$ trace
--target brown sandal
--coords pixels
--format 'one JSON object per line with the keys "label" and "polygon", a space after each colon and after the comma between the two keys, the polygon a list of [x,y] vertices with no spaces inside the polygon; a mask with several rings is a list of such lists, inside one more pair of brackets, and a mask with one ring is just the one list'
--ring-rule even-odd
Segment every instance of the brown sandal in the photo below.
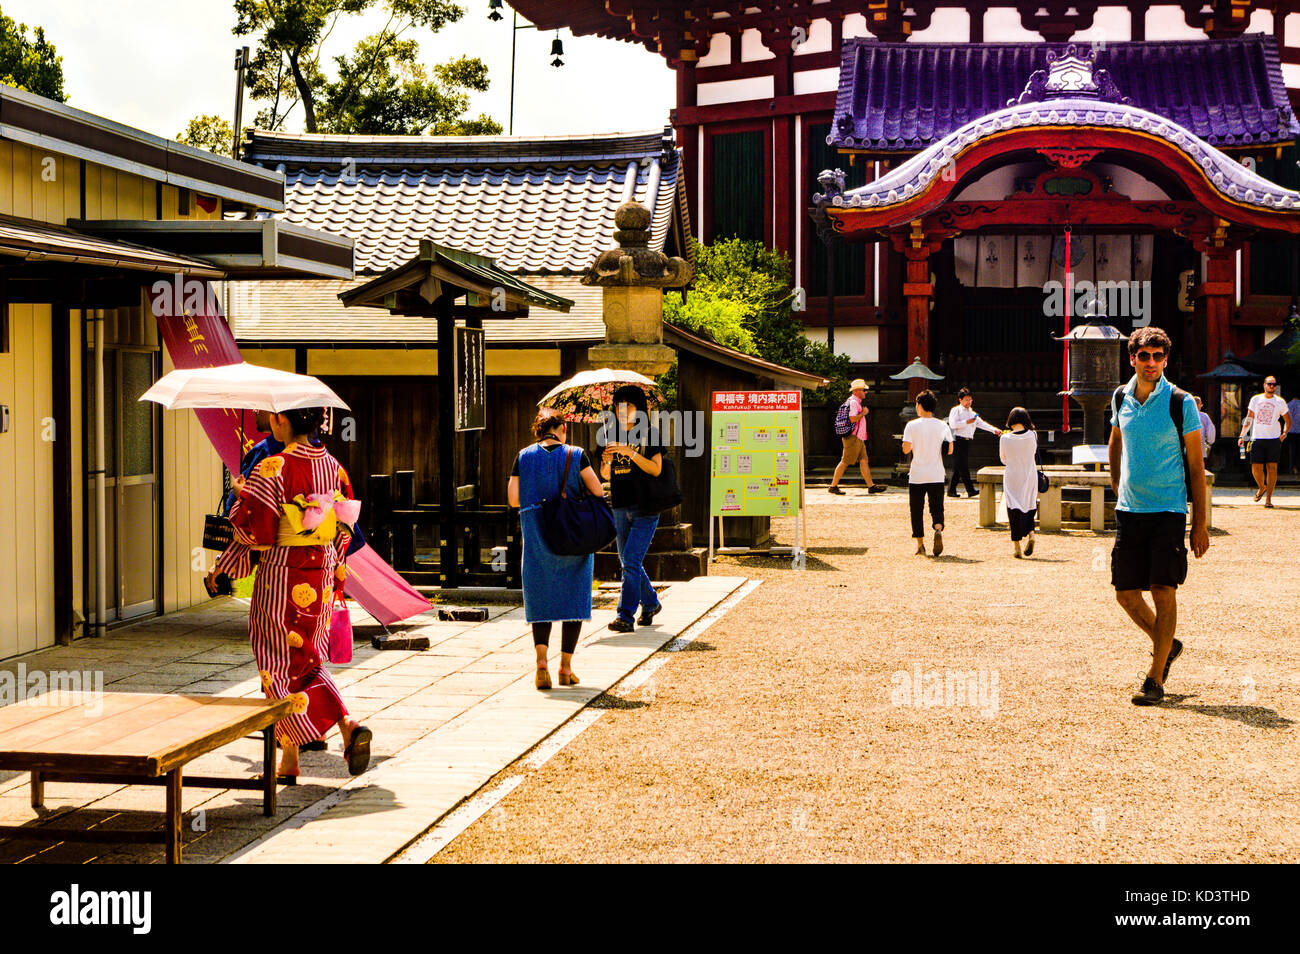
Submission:
{"label": "brown sandal", "polygon": [[548,690],[552,688],[552,684],[547,666],[539,666],[536,671],[535,682],[536,688],[540,690]]}
{"label": "brown sandal", "polygon": [[579,679],[573,671],[561,669],[558,674],[558,678],[560,686],[575,686],[579,684]]}

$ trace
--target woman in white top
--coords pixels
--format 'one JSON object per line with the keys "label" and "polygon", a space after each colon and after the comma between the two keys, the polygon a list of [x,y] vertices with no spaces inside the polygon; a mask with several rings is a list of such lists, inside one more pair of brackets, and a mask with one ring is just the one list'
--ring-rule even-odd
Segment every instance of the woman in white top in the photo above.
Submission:
{"label": "woman in white top", "polygon": [[1010,412],[1007,422],[1007,429],[1000,438],[1000,458],[1005,466],[1004,483],[1004,495],[1016,559],[1022,556],[1020,540],[1027,537],[1023,555],[1032,555],[1035,542],[1034,526],[1037,507],[1038,488],[1036,459],[1038,448],[1037,436],[1031,417],[1024,407],[1015,407]]}

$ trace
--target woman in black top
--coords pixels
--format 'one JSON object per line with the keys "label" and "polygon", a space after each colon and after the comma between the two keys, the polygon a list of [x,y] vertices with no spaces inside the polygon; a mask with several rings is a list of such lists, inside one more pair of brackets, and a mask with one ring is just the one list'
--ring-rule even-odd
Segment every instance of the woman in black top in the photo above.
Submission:
{"label": "woman in black top", "polygon": [[657,431],[650,429],[646,396],[638,386],[628,385],[615,390],[613,401],[619,437],[636,443],[611,442],[606,444],[602,455],[601,476],[610,481],[611,499],[617,534],[617,546],[622,566],[622,585],[616,619],[608,625],[614,632],[631,632],[638,605],[642,611],[637,622],[644,626],[652,625],[653,617],[663,608],[642,565],[658,524],[658,514],[640,514],[637,508],[640,475],[658,476],[661,472],[663,451]]}

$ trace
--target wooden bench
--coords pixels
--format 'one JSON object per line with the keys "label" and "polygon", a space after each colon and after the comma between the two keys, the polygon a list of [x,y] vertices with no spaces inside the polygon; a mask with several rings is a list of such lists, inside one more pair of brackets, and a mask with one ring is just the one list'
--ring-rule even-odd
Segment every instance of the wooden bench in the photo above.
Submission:
{"label": "wooden bench", "polygon": [[278,785],[282,780],[275,774],[276,747],[273,726],[290,711],[291,701],[162,694],[108,693],[66,701],[37,697],[0,708],[0,769],[31,771],[31,804],[37,811],[44,808],[44,785],[52,781],[166,785],[165,828],[152,831],[109,831],[33,826],[0,826],[0,837],[36,840],[165,844],[168,864],[181,863],[182,768],[193,759],[257,731],[263,731],[264,769],[262,777],[222,778],[194,775],[183,781],[191,787],[262,790],[264,816],[275,815]]}
{"label": "wooden bench", "polygon": [[[1049,490],[1039,496],[1038,518],[1039,528],[1043,530],[1060,530],[1062,522],[1062,489],[1066,487],[1084,487],[1090,490],[1089,513],[1089,526],[1093,532],[1105,531],[1105,492],[1111,487],[1110,472],[1106,470],[1084,470],[1074,465],[1044,465],[1042,469],[1049,481]],[[980,488],[979,527],[996,526],[996,491],[1002,484],[1005,470],[1004,466],[992,466],[979,469],[975,479]],[[1214,484],[1214,474],[1207,472],[1207,528],[1212,528],[1212,488]]]}

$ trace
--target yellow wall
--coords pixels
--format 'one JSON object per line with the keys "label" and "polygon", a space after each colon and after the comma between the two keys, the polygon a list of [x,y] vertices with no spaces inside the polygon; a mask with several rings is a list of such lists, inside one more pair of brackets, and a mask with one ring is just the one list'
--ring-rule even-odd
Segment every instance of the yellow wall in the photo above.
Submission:
{"label": "yellow wall", "polygon": [[9,352],[0,354],[0,403],[10,408],[9,432],[0,434],[0,659],[53,644],[54,635],[53,482],[53,439],[70,439],[71,434],[49,429],[53,412],[51,310],[47,305],[12,305],[9,310]]}
{"label": "yellow wall", "polygon": [[[371,375],[388,376],[437,376],[437,350],[432,348],[421,349],[315,349],[307,351],[307,374],[324,376]],[[485,349],[485,370],[488,375],[554,376],[561,374],[560,351],[551,349]],[[293,351],[246,350],[242,352],[248,361],[293,371]],[[269,358],[287,356],[287,364],[264,360],[253,355],[263,355]]]}
{"label": "yellow wall", "polygon": [[[201,550],[205,514],[213,512],[222,492],[221,464],[193,410],[162,410],[162,468],[161,477],[163,548],[162,558],[163,578],[162,611],[172,612],[209,599],[201,581],[205,570],[193,569],[197,556],[206,570],[216,556]],[[175,367],[163,349],[162,370],[165,374]]]}

